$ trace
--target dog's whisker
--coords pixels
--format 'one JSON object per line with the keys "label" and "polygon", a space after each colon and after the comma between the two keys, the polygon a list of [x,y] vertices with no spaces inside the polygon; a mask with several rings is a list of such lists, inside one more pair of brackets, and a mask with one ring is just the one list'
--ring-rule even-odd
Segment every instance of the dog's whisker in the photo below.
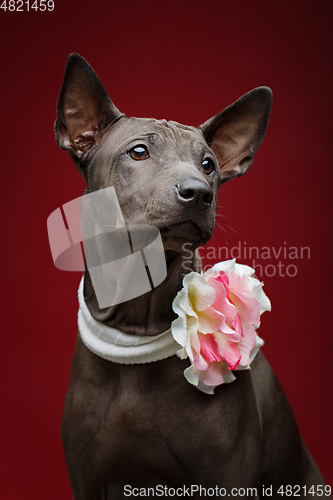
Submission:
{"label": "dog's whisker", "polygon": [[234,218],[230,217],[224,213],[218,213],[218,212],[215,214],[216,216],[217,217],[225,219],[232,221],[233,219]]}
{"label": "dog's whisker", "polygon": [[219,240],[217,234],[215,233],[219,233],[220,237],[222,237],[222,238],[227,245],[229,245],[227,240],[225,236],[226,235],[222,233],[219,227],[216,226],[214,229],[213,233],[215,237],[218,244],[219,244]]}
{"label": "dog's whisker", "polygon": [[[229,224],[224,220],[224,217],[220,216],[217,215],[219,214],[215,214],[218,219],[220,223],[224,224],[225,226],[236,234],[239,235],[238,231],[236,230]],[[216,225],[218,224],[216,221]]]}
{"label": "dog's whisker", "polygon": [[215,227],[224,232],[227,233],[227,229],[220,225],[221,224],[215,223]]}

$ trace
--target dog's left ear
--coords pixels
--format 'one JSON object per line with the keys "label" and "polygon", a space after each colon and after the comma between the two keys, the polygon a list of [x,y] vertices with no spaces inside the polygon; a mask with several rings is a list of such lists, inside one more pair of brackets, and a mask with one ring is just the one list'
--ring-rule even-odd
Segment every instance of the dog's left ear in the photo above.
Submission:
{"label": "dog's left ear", "polygon": [[214,152],[219,162],[222,183],[227,181],[234,177],[243,175],[249,168],[252,163],[254,154],[258,149],[265,135],[272,103],[272,91],[267,87],[259,87],[246,94],[234,103],[199,127],[209,145]]}

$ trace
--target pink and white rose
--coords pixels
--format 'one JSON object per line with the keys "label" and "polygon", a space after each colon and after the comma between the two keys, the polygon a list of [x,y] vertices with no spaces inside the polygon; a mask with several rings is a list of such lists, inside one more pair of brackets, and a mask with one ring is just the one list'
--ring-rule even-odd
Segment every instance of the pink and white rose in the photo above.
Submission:
{"label": "pink and white rose", "polygon": [[173,337],[182,348],[176,353],[182,359],[190,358],[191,364],[184,372],[185,378],[200,390],[208,394],[213,394],[215,387],[221,384],[231,382],[236,379],[232,371],[249,369],[253,359],[264,342],[255,332],[260,323],[260,315],[265,311],[271,310],[271,305],[269,300],[262,289],[263,284],[253,276],[254,270],[248,266],[237,264],[234,259],[218,263],[203,274],[192,272],[186,275],[183,280],[183,289],[179,291],[173,303],[173,309],[179,316],[172,324],[171,328]]}

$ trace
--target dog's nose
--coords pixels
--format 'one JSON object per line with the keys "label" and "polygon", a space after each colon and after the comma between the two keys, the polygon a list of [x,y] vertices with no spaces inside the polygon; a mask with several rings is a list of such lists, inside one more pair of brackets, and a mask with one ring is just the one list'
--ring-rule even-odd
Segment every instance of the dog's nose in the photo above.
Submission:
{"label": "dog's nose", "polygon": [[203,181],[196,179],[186,179],[176,185],[176,189],[178,198],[181,202],[186,204],[189,207],[207,208],[211,205],[213,198],[213,192],[209,185]]}

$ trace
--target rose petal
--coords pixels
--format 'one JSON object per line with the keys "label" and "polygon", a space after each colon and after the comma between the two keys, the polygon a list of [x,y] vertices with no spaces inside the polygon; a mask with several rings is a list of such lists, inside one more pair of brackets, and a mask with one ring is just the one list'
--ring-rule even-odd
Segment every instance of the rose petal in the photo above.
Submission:
{"label": "rose petal", "polygon": [[223,284],[216,279],[210,280],[210,287],[214,288],[216,294],[215,299],[212,305],[212,308],[217,311],[222,312],[225,318],[226,322],[230,323],[235,320],[237,314],[237,310],[235,306],[228,300],[225,288]]}
{"label": "rose petal", "polygon": [[172,304],[172,308],[175,313],[181,316],[183,316],[187,314],[192,315],[193,315],[194,311],[192,309],[189,305],[188,301],[187,292],[186,290],[182,289],[182,290],[178,292]]}
{"label": "rose petal", "polygon": [[203,356],[201,352],[201,345],[199,336],[200,334],[198,331],[197,333],[193,333],[191,336],[191,340],[193,355],[193,363],[195,367],[202,371],[204,371],[208,369],[210,364]]}
{"label": "rose petal", "polygon": [[179,358],[183,360],[183,359],[187,359],[188,357],[186,350],[183,348],[179,350],[178,349],[177,353],[176,353]]}
{"label": "rose petal", "polygon": [[203,372],[205,372],[209,369],[210,363],[200,354],[202,353],[198,353],[194,359],[193,363],[196,368]]}
{"label": "rose petal", "polygon": [[256,343],[254,348],[251,353],[250,358],[250,362],[248,365],[244,366],[241,364],[239,364],[238,369],[239,370],[246,370],[250,369],[250,366],[255,357],[258,353],[260,349],[264,344],[264,342],[256,333]]}
{"label": "rose petal", "polygon": [[212,386],[216,387],[216,386],[224,383],[224,380],[222,374],[222,364],[217,362],[213,362],[210,366],[206,373],[204,378],[202,379],[202,383],[206,384],[204,385]]}
{"label": "rose petal", "polygon": [[186,344],[186,348],[188,355],[192,362],[193,363],[195,358],[199,355],[200,355],[200,343],[197,330],[193,330],[190,335],[189,333],[188,339],[188,343]]}
{"label": "rose petal", "polygon": [[230,290],[230,299],[236,307],[240,316],[242,323],[246,323],[256,325],[260,320],[260,307],[259,303],[256,298],[251,295],[232,290]]}
{"label": "rose petal", "polygon": [[264,344],[265,343],[263,339],[261,339],[256,333],[256,341],[255,346],[251,353],[250,358],[250,364],[251,364],[253,360],[259,351],[260,349]]}
{"label": "rose petal", "polygon": [[[224,381],[224,383],[230,383],[237,379],[236,378],[232,371],[228,369],[227,365],[223,363],[222,366],[222,374]],[[239,370],[239,367],[238,368]]]}
{"label": "rose petal", "polygon": [[211,386],[204,384],[201,380],[198,382],[197,389],[204,393],[208,395],[214,395],[214,391],[215,387],[213,386]]}
{"label": "rose petal", "polygon": [[233,329],[228,326],[225,321],[223,322],[222,322],[218,331],[216,332],[220,332],[219,331],[225,335],[226,335],[229,340],[235,342],[239,342],[244,334],[237,332]]}
{"label": "rose petal", "polygon": [[177,307],[187,315],[197,317],[197,315],[192,306],[192,304],[189,300],[188,295],[188,291],[183,289],[183,293],[179,295],[178,300],[175,305],[174,309],[178,314]]}
{"label": "rose petal", "polygon": [[240,364],[245,366],[251,363],[250,356],[256,344],[256,337],[255,328],[253,325],[249,325],[245,324],[243,327],[244,336],[238,344],[238,348],[241,355],[241,359]]}
{"label": "rose petal", "polygon": [[[198,322],[199,326],[198,327],[199,331],[205,334],[212,333],[213,333],[219,329],[221,322],[221,318],[223,322],[224,319],[222,315],[222,319],[220,313],[217,318],[213,316],[215,315],[211,308],[207,308],[205,312],[200,312],[198,315]],[[209,314],[210,311],[213,314]]]}
{"label": "rose petal", "polygon": [[243,337],[244,336],[242,327],[242,323],[239,315],[238,313],[236,318],[232,323],[232,325],[233,329]]}
{"label": "rose petal", "polygon": [[194,365],[191,365],[191,366],[185,369],[184,371],[184,375],[186,379],[190,384],[195,385],[197,386],[200,379],[200,375],[202,378],[204,375],[205,374],[201,372],[197,369],[196,369]]}
{"label": "rose petal", "polygon": [[254,278],[251,278],[252,282],[253,289],[253,293],[254,297],[258,300],[260,307],[260,316],[263,312],[267,311],[271,311],[271,303],[269,299],[263,290],[263,283],[262,283],[258,280]]}
{"label": "rose petal", "polygon": [[205,359],[201,352],[201,345],[199,335],[201,334],[198,332],[194,332],[191,336],[192,352],[192,356],[191,354],[190,358],[195,366],[197,368],[202,371],[204,371],[208,369],[210,365],[210,362]]}
{"label": "rose petal", "polygon": [[203,357],[209,362],[218,361],[222,361],[219,351],[218,345],[213,335],[209,334],[205,335],[199,332],[200,350]]}
{"label": "rose petal", "polygon": [[227,297],[228,297],[229,291],[229,279],[227,273],[226,273],[223,271],[221,271],[218,277],[214,279],[214,281],[222,283],[223,286],[225,290],[226,296]]}
{"label": "rose petal", "polygon": [[189,285],[189,298],[194,307],[196,311],[202,311],[208,307],[214,302],[215,298],[215,290],[211,287],[207,285],[202,285],[200,288],[194,284]]}
{"label": "rose petal", "polygon": [[223,360],[228,364],[230,368],[236,370],[239,363],[241,359],[241,354],[238,347],[240,343],[235,343],[230,341],[223,335],[216,333],[214,336],[217,344],[219,352]]}
{"label": "rose petal", "polygon": [[234,269],[236,260],[234,259],[230,259],[232,260],[227,260],[216,264],[210,269],[205,272],[204,275],[206,279],[211,279],[219,275],[221,271],[226,272],[235,270]]}
{"label": "rose petal", "polygon": [[234,271],[237,275],[241,277],[245,275],[248,276],[252,276],[255,272],[255,270],[247,265],[239,264],[235,262]]}
{"label": "rose petal", "polygon": [[183,346],[184,347],[186,343],[188,335],[187,332],[187,324],[186,317],[179,316],[178,318],[173,321],[171,325],[171,329],[173,337],[179,345]]}
{"label": "rose petal", "polygon": [[188,289],[188,299],[191,305],[193,310],[199,311],[203,310],[214,302],[215,296],[215,292],[207,285],[204,277],[194,272],[192,272],[185,276],[183,281],[184,289]]}

